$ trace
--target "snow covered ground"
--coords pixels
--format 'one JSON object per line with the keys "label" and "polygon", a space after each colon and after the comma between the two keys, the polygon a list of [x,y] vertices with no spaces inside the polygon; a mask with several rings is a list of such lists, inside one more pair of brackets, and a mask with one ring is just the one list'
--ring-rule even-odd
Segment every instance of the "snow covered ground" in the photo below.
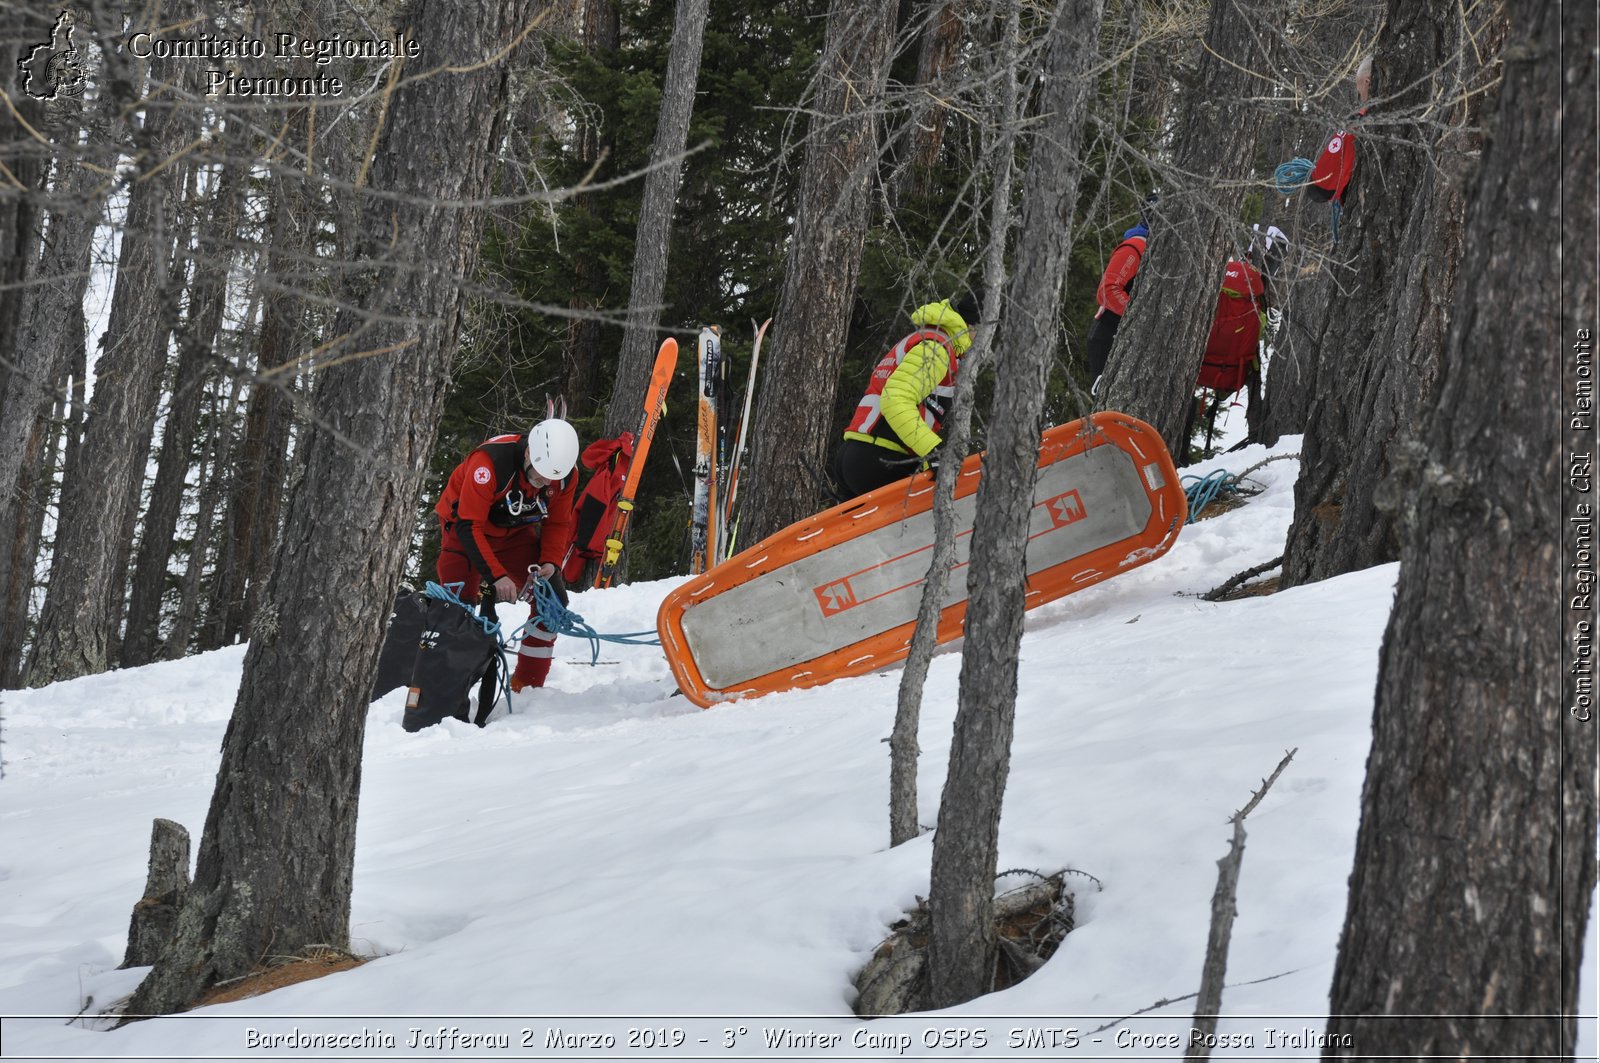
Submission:
{"label": "snow covered ground", "polygon": [[[579,1058],[1181,1058],[1193,1001],[1146,1008],[1197,989],[1218,859],[1228,850],[1228,819],[1292,747],[1295,759],[1250,819],[1220,1034],[1253,1044],[1213,1058],[1315,1057],[1347,895],[1378,658],[1398,567],[1390,565],[1267,597],[1210,605],[1195,596],[1282,551],[1298,463],[1282,460],[1254,474],[1266,490],[1242,508],[1189,527],[1164,559],[1029,614],[1015,742],[1001,834],[1001,868],[1083,870],[1100,882],[1076,877],[1078,926],[1041,972],[1019,986],[948,1011],[865,1023],[850,1016],[851,980],[892,921],[928,890],[930,837],[887,849],[887,749],[899,672],[700,711],[678,696],[657,649],[606,646],[595,668],[583,643],[560,644],[551,687],[481,730],[452,721],[415,735],[401,731],[402,692],[375,702],[368,723],[351,932],[367,965],[260,997],[114,1030],[92,1017],[130,992],[144,971],[119,971],[131,906],[142,891],[150,820],[167,816],[201,832],[243,658],[242,648],[5,695],[0,820],[0,1009],[4,1059]],[[922,721],[921,820],[935,822],[955,706],[959,654],[948,650],[933,662]],[[672,580],[576,595],[572,606],[601,632],[649,628]],[[1583,1051],[1595,1055],[1593,942],[1583,962]],[[1204,466],[1243,470],[1265,453],[1254,447]]]}

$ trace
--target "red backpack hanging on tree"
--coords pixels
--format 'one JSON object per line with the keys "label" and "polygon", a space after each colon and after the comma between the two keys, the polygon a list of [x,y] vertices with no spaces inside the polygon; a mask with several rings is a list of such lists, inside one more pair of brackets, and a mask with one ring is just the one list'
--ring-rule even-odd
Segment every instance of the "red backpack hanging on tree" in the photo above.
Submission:
{"label": "red backpack hanging on tree", "polygon": [[1356,155],[1355,133],[1347,129],[1339,129],[1329,139],[1315,163],[1309,176],[1306,191],[1307,195],[1324,202],[1332,201],[1341,203],[1355,167]]}

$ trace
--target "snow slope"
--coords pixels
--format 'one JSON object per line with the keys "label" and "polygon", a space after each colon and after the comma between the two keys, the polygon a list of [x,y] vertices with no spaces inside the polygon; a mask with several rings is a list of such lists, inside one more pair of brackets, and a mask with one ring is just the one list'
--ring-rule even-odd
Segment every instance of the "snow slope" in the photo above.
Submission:
{"label": "snow slope", "polygon": [[[373,704],[367,730],[351,931],[366,966],[250,1000],[112,1030],[94,1015],[131,991],[143,971],[118,971],[131,907],[142,891],[150,820],[161,815],[201,831],[243,659],[242,647],[3,696],[5,773],[0,796],[0,1009],[4,1058],[965,1058],[1181,1059],[1192,1000],[1129,1016],[1197,989],[1225,822],[1292,747],[1295,759],[1250,819],[1220,1033],[1247,1045],[1213,1059],[1317,1056],[1351,866],[1377,661],[1398,567],[1388,566],[1263,598],[1211,605],[1195,597],[1236,572],[1281,554],[1298,463],[1282,460],[1254,474],[1266,490],[1242,508],[1188,527],[1166,558],[1029,614],[1015,740],[1001,835],[1001,868],[1080,869],[1076,928],[1055,958],[1025,984],[945,1012],[864,1023],[850,1016],[851,979],[892,921],[927,890],[931,836],[887,850],[887,749],[898,671],[701,711],[679,698],[657,649],[605,646],[595,668],[583,643],[559,644],[552,686],[482,730],[452,721],[414,736],[401,731],[402,692]],[[933,662],[922,721],[921,820],[935,822],[954,713],[959,654],[949,649]],[[575,595],[572,606],[600,632],[648,628],[672,580]],[[1593,948],[1584,959],[1583,1049],[1595,1053]],[[1211,464],[1240,471],[1264,455],[1254,447]],[[617,1038],[615,1047],[575,1047],[589,1036]]]}

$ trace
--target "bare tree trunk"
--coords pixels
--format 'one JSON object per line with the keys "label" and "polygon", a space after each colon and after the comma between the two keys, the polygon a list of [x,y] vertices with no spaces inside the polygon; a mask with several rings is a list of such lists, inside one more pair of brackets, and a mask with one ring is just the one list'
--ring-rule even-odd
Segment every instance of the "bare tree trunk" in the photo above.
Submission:
{"label": "bare tree trunk", "polygon": [[200,413],[212,372],[211,359],[222,322],[227,284],[245,188],[243,168],[225,164],[217,178],[199,234],[186,321],[179,331],[179,359],[175,372],[157,472],[143,526],[130,596],[126,637],[122,645],[122,665],[137,666],[156,660],[160,647],[161,606],[169,580],[169,564],[190,469]]}
{"label": "bare tree trunk", "polygon": [[[606,347],[604,340],[607,326],[596,318],[574,317],[568,321],[566,347],[567,375],[565,391],[573,417],[586,417],[594,412]],[[587,0],[583,4],[583,41],[590,54],[609,55],[617,49],[620,39],[620,18],[616,0]],[[587,171],[600,163],[611,147],[610,134],[596,124],[586,123],[580,131],[576,155],[579,164]],[[581,290],[592,293],[605,285],[606,271],[604,262],[589,254],[575,254],[571,266]],[[595,198],[590,192],[573,197],[573,211],[587,214],[593,211]],[[588,297],[574,301],[574,310],[591,311],[599,309],[596,300]]]}
{"label": "bare tree trunk", "polygon": [[993,171],[988,245],[985,252],[984,289],[987,295],[973,343],[962,362],[950,417],[945,429],[945,446],[952,458],[941,463],[936,478],[934,517],[935,542],[898,693],[896,718],[890,738],[890,844],[895,847],[919,835],[917,775],[919,760],[920,709],[926,678],[937,643],[937,626],[956,553],[956,531],[953,495],[961,463],[955,456],[967,453],[977,379],[992,357],[994,324],[998,318],[1005,273],[1005,254],[1010,227],[1015,144],[1021,102],[1018,81],[1020,13],[1015,0],[1005,0],[1006,21],[999,65],[1001,86],[994,137],[985,154]]}
{"label": "bare tree trunk", "polygon": [[709,0],[682,0],[675,8],[674,28],[662,93],[662,105],[651,153],[652,170],[646,177],[636,240],[628,316],[604,429],[608,436],[636,428],[656,348],[656,330],[664,288],[675,201],[681,181],[682,162],[698,78]]}
{"label": "bare tree trunk", "polygon": [[[27,134],[23,123],[36,129],[45,125],[43,104],[25,92],[9,93],[10,106],[0,109],[0,163],[11,176],[0,181],[0,400],[6,394],[12,370],[12,359],[26,297],[22,284],[33,273],[41,224],[40,195],[44,186],[48,160],[45,149]],[[0,70],[13,73],[32,46],[27,42],[40,42],[49,36],[52,16],[8,6],[0,14]]]}
{"label": "bare tree trunk", "polygon": [[179,59],[159,63],[144,102],[146,114],[142,156],[131,185],[108,324],[97,363],[93,407],[85,432],[82,458],[95,475],[64,480],[55,553],[27,681],[35,686],[105,670],[110,666],[109,633],[118,622],[125,599],[125,566],[117,562],[129,544],[123,536],[139,505],[167,354],[173,300],[169,291],[172,233],[185,167],[172,156],[191,136],[199,115],[175,100],[166,82],[178,83],[185,64]]}
{"label": "bare tree trunk", "polygon": [[[314,418],[306,433],[304,472],[294,487],[263,608],[255,626],[190,889],[174,939],[130,1002],[129,1013],[166,1013],[187,1005],[212,983],[249,972],[265,953],[293,954],[313,944],[347,946],[360,773],[367,704],[393,585],[409,544],[412,516],[434,441],[466,301],[465,286],[475,272],[484,207],[459,205],[487,197],[502,136],[511,62],[498,54],[528,26],[534,0],[480,0],[472,5],[416,0],[399,27],[407,38],[425,42],[432,75],[402,82],[391,100],[370,172],[370,187],[384,195],[369,197],[352,269],[336,288],[335,344],[314,393]],[[313,606],[319,622],[305,622]]]}
{"label": "bare tree trunk", "polygon": [[860,267],[869,204],[868,189],[876,164],[878,109],[888,74],[896,13],[894,0],[833,0],[830,7],[805,155],[796,198],[796,217],[785,265],[785,275],[763,368],[750,438],[785,441],[783,446],[755,446],[741,480],[748,485],[741,509],[741,537],[752,544],[818,510],[817,488],[804,463],[823,470],[834,443],[834,405]]}
{"label": "bare tree trunk", "polygon": [[897,203],[907,197],[924,197],[930,193],[947,126],[947,111],[941,92],[942,83],[958,62],[965,33],[963,11],[973,6],[972,0],[933,0],[926,5],[928,20],[922,36],[914,98],[903,127],[902,157],[891,186],[891,200]]}
{"label": "bare tree trunk", "polygon": [[246,378],[239,374],[225,385],[219,381],[212,406],[210,439],[200,469],[201,487],[187,561],[173,624],[162,646],[162,658],[172,660],[185,656],[198,625],[202,578],[206,570],[210,542],[213,536],[226,482],[221,473],[232,450],[234,425]]}
{"label": "bare tree trunk", "polygon": [[1165,187],[1138,276],[1138,294],[1117,333],[1103,380],[1104,406],[1132,414],[1154,426],[1181,465],[1188,448],[1182,433],[1213,319],[1226,261],[1244,251],[1240,213],[1251,176],[1265,109],[1249,101],[1263,92],[1255,71],[1273,70],[1272,36],[1260,29],[1281,22],[1279,0],[1213,0],[1208,28],[1190,89],[1179,109],[1173,165],[1162,174]]}
{"label": "bare tree trunk", "polygon": [[49,103],[47,133],[57,150],[57,164],[45,205],[50,218],[33,281],[26,290],[15,345],[7,353],[13,369],[0,406],[0,563],[0,637],[0,674],[9,686],[17,680],[38,539],[27,532],[33,517],[26,510],[33,488],[23,489],[36,426],[47,416],[75,353],[84,347],[84,299],[89,280],[94,237],[110,187],[109,173],[116,161],[123,100],[104,85],[87,109],[72,96]]}
{"label": "bare tree trunk", "polygon": [[1046,386],[1056,347],[1063,284],[1072,247],[1074,213],[1082,163],[1078,155],[1090,93],[1102,8],[1101,0],[1065,0],[1055,12],[1039,105],[1040,121],[1032,139],[1020,210],[1020,236],[999,328],[994,411],[978,494],[968,577],[969,596],[957,718],[933,848],[930,892],[929,1007],[943,1009],[991,990],[995,953],[992,917],[1000,816],[1014,723],[1018,655],[1025,603],[1024,557]]}
{"label": "bare tree trunk", "polygon": [[[1563,212],[1563,176],[1596,173],[1596,17],[1592,4],[1514,6],[1500,103],[1481,171],[1469,194],[1464,258],[1435,407],[1425,442],[1404,449],[1408,491],[1398,501],[1405,541],[1396,600],[1382,654],[1350,900],[1334,975],[1327,1032],[1351,1041],[1328,1055],[1455,1058],[1570,1059],[1576,1048],[1579,968],[1595,875],[1595,722],[1566,701],[1563,578],[1571,539],[1555,484],[1569,477],[1564,418],[1574,392],[1562,390],[1574,340],[1592,332],[1597,292],[1592,268],[1569,269],[1552,285],[1547,256],[1555,246],[1592,267],[1596,252],[1593,180],[1571,183]],[[1568,135],[1553,135],[1556,114]]]}
{"label": "bare tree trunk", "polygon": [[[1278,206],[1276,223],[1288,233],[1288,248],[1273,284],[1274,299],[1284,321],[1273,341],[1273,359],[1267,368],[1262,409],[1251,406],[1251,434],[1255,440],[1271,446],[1283,436],[1304,432],[1314,394],[1316,366],[1337,281],[1343,269],[1332,241],[1334,213],[1329,204],[1298,193],[1285,204],[1276,194],[1268,202]],[[1353,81],[1345,76],[1355,58],[1351,49],[1372,37],[1383,16],[1383,0],[1358,0],[1331,11],[1307,10],[1306,0],[1299,0],[1291,16],[1306,20],[1308,31],[1290,59],[1295,99],[1312,99],[1305,112],[1273,119],[1284,129],[1285,141],[1268,162],[1274,166],[1298,156],[1314,161],[1331,134],[1348,124],[1360,103]]]}
{"label": "bare tree trunk", "polygon": [[1358,164],[1350,185],[1354,203],[1340,223],[1340,248],[1349,247],[1348,265],[1328,303],[1295,497],[1295,516],[1286,541],[1283,586],[1295,586],[1399,558],[1400,541],[1396,517],[1375,507],[1374,497],[1389,469],[1389,454],[1396,441],[1422,433],[1439,371],[1462,243],[1464,200],[1461,183],[1480,139],[1474,132],[1498,48],[1497,9],[1477,7],[1468,15],[1452,0],[1391,2],[1375,56],[1373,128],[1357,132]]}

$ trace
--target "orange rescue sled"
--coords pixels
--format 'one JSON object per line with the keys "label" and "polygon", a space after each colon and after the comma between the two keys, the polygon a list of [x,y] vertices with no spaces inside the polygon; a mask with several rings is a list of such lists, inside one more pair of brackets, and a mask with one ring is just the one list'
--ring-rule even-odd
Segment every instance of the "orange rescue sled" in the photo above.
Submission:
{"label": "orange rescue sled", "polygon": [[[657,621],[663,648],[681,691],[702,708],[733,699],[810,686],[882,669],[906,657],[933,545],[933,476],[924,472],[839,505],[777,533],[680,586],[662,602]],[[1168,451],[1153,427],[1124,413],[1104,412],[1048,430],[1042,438],[1027,549],[1029,610],[1155,559],[1170,549],[1187,517],[1186,497]],[[940,644],[960,636],[967,604],[965,576],[982,455],[967,458],[955,489],[958,535],[957,560],[937,630]]]}

